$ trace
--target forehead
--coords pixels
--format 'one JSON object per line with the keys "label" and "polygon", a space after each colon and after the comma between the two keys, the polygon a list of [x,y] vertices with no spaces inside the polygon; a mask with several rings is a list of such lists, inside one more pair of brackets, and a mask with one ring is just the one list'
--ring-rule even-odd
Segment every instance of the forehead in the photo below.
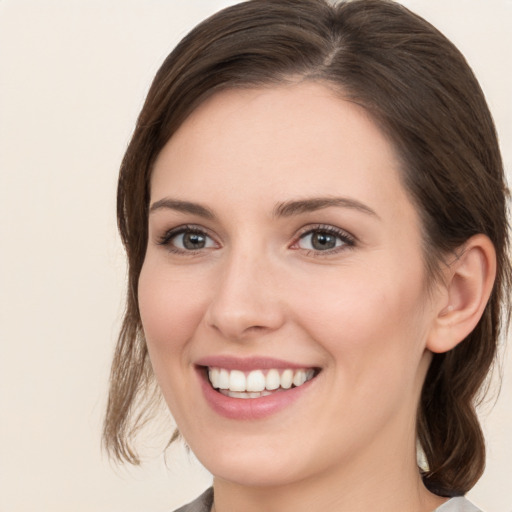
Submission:
{"label": "forehead", "polygon": [[324,85],[307,82],[266,88],[222,91],[211,97],[194,111],[161,151],[155,163],[151,184],[151,200],[155,201],[166,195],[186,199],[236,199],[247,207],[287,200],[291,196],[347,194],[365,202],[374,203],[385,201],[396,204],[408,201],[400,179],[398,159],[390,142],[361,106],[345,100]]}

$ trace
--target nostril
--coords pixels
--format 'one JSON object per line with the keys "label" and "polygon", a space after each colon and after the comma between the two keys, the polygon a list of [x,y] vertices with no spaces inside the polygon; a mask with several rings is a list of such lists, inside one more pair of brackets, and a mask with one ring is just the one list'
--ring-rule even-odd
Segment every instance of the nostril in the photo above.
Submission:
{"label": "nostril", "polygon": [[251,326],[247,328],[246,327],[246,332],[255,331],[260,332],[265,330],[266,328],[266,327],[258,325],[254,325],[256,326]]}
{"label": "nostril", "polygon": [[256,310],[252,311],[210,311],[205,318],[206,325],[222,335],[226,339],[242,341],[252,336],[260,336],[267,332],[271,332],[279,328],[283,323],[283,319],[278,315]]}

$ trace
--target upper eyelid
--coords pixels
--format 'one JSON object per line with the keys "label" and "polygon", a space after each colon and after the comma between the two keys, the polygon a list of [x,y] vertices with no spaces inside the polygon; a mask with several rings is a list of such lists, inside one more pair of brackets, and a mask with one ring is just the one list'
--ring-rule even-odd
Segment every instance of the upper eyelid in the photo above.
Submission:
{"label": "upper eyelid", "polygon": [[185,223],[187,224],[182,224],[166,229],[164,229],[165,233],[179,233],[185,231],[192,231],[203,232],[207,235],[210,231],[209,229],[203,226],[197,224],[191,223]]}
{"label": "upper eyelid", "polygon": [[188,231],[193,232],[204,234],[213,240],[217,243],[219,243],[216,236],[212,235],[211,231],[204,227],[199,225],[191,224],[184,224],[186,225],[181,225],[165,230],[161,235],[157,235],[157,242],[159,245],[163,245],[167,243],[174,237]]}
{"label": "upper eyelid", "polygon": [[349,238],[355,242],[358,241],[357,237],[347,230],[333,225],[327,224],[311,224],[313,225],[308,225],[301,228],[296,236],[297,240],[306,235],[312,232],[319,231],[324,231],[342,236],[345,235],[345,237]]}

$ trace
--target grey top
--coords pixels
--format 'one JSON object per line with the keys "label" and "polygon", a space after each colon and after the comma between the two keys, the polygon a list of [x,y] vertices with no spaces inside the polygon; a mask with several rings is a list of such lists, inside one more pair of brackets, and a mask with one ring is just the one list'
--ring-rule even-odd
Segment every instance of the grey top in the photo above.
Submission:
{"label": "grey top", "polygon": [[441,506],[434,512],[483,512],[471,503],[464,497],[457,497],[451,499]]}
{"label": "grey top", "polygon": [[[213,501],[213,489],[209,488],[200,496],[192,502],[176,510],[175,512],[210,512]],[[451,499],[432,512],[483,512],[476,507],[463,497],[457,497]]]}
{"label": "grey top", "polygon": [[200,496],[192,502],[174,511],[176,512],[210,512],[213,501],[213,488],[211,487]]}

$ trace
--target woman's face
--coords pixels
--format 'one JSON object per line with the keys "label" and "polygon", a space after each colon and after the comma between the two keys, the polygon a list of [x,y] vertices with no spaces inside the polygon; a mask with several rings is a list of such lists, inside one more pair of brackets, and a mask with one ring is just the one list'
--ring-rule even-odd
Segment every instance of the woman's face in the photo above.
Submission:
{"label": "woman's face", "polygon": [[285,484],[318,476],[382,466],[375,461],[386,460],[386,470],[391,474],[395,465],[414,465],[415,417],[421,387],[430,359],[426,348],[436,314],[435,300],[426,291],[419,218],[399,179],[398,163],[392,147],[361,107],[335,96],[328,88],[312,82],[292,86],[220,92],[197,109],[165,146],[155,164],[151,182],[148,248],[139,281],[140,312],[152,364],[166,401],[185,440],[205,466],[217,477],[246,485]]}

